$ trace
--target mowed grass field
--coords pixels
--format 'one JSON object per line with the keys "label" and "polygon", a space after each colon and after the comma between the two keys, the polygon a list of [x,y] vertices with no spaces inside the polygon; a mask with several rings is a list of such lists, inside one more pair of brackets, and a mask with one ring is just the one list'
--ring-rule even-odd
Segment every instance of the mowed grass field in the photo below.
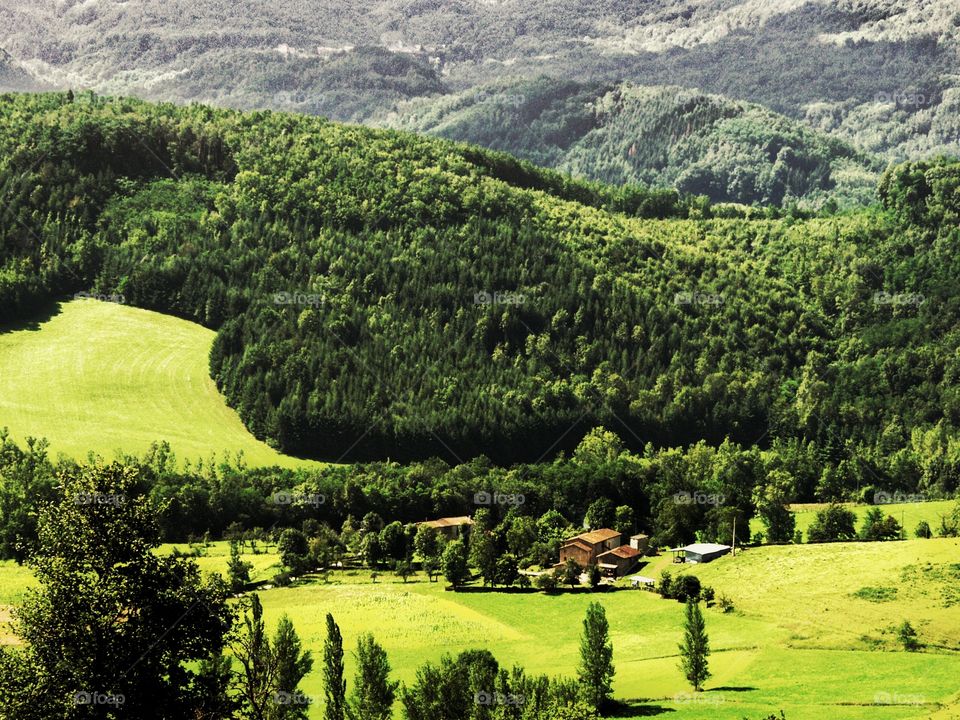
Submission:
{"label": "mowed grass field", "polygon": [[[594,599],[606,606],[614,648],[616,696],[629,702],[628,718],[661,715],[678,720],[761,718],[783,708],[788,720],[960,718],[960,539],[935,539],[898,542],[759,547],[700,566],[673,566],[668,555],[655,558],[640,572],[657,575],[662,567],[693,573],[735,602],[735,611],[725,614],[715,607],[704,610],[713,653],[710,661],[713,674],[703,694],[692,696],[677,667],[683,605],[640,590],[566,594],[453,593],[419,575],[405,583],[385,571],[374,585],[365,571],[332,574],[328,585],[317,579],[295,586],[260,591],[269,624],[287,613],[318,662],[303,684],[304,692],[322,702],[320,666],[326,612],[332,612],[341,627],[349,652],[362,632],[372,632],[388,651],[397,679],[411,683],[421,663],[474,647],[488,647],[503,665],[521,664],[532,672],[572,676],[576,671],[581,623],[587,604]],[[13,601],[31,579],[17,566],[0,563],[0,603]],[[928,648],[909,654],[899,649],[891,628],[909,619]],[[227,544],[215,542],[198,561],[207,572],[226,572]],[[275,553],[245,556],[254,565],[253,580],[267,579],[277,570]],[[352,678],[353,658],[347,652],[348,679]],[[321,718],[320,706],[312,707],[310,718]],[[864,588],[889,588],[884,592],[862,592]]]}
{"label": "mowed grass field", "polygon": [[[912,538],[919,522],[923,520],[927,522],[935,534],[940,524],[941,517],[949,515],[956,503],[956,500],[936,500],[938,501],[894,503],[872,505],[849,503],[840,504],[853,511],[857,517],[857,529],[859,530],[866,513],[873,508],[879,508],[885,515],[891,515],[903,525],[907,538]],[[807,503],[790,505],[796,521],[796,529],[803,532],[803,539],[806,543],[808,529],[815,519],[818,511],[828,506],[826,503]],[[750,524],[751,533],[765,532],[765,527],[760,517],[753,517]]]}
{"label": "mowed grass field", "polygon": [[20,443],[28,436],[48,438],[52,451],[83,460],[91,450],[111,460],[118,451],[140,455],[153,441],[168,440],[180,460],[234,459],[239,450],[249,465],[299,466],[312,463],[283,455],[255,439],[245,428],[235,411],[228,407],[209,375],[208,360],[214,332],[195,324],[166,315],[93,299],[81,299],[63,303],[52,317],[34,325],[14,330],[0,328],[0,427],[6,426]]}

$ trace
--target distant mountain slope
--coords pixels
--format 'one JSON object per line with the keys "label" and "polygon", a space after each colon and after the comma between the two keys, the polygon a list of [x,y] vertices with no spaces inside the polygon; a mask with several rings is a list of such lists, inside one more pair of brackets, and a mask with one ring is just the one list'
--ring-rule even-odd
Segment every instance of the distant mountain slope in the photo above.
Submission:
{"label": "distant mountain slope", "polygon": [[37,91],[50,88],[27,72],[9,53],[0,48],[0,89],[7,91]]}
{"label": "distant mountain slope", "polygon": [[854,487],[863,469],[845,457],[890,457],[912,437],[947,447],[960,420],[957,292],[960,164],[910,163],[885,173],[878,187],[884,206],[819,218],[752,210],[753,220],[664,192],[580,182],[488,150],[434,138],[335,123],[309,116],[103,99],[81,93],[0,97],[0,317],[23,319],[49,299],[80,290],[121,295],[132,305],[194,320],[218,331],[210,355],[211,376],[253,434],[288,453],[325,459],[489,456],[502,461],[540,458],[571,450],[593,425],[615,428],[635,448],[723,442],[816,444],[836,465],[818,481],[826,487]]}
{"label": "distant mountain slope", "polygon": [[831,197],[839,205],[865,204],[875,199],[875,184],[884,162],[856,151],[849,144],[755,105],[681,88],[591,84],[543,79],[485,86],[432,101],[412,101],[382,120],[390,126],[483,145],[579,176],[614,184],[633,183],[672,186],[682,193],[703,194],[718,202],[778,204],[797,202],[818,205]]}
{"label": "distant mountain slope", "polygon": [[357,122],[409,99],[465,90],[494,81],[530,79],[546,74],[562,79],[688,87],[756,103],[842,136],[857,147],[896,158],[960,150],[960,141],[950,120],[957,117],[954,95],[960,87],[960,5],[954,0],[592,0],[549,0],[543,4],[519,0],[375,0],[358,4],[325,0],[237,0],[36,0],[0,0],[0,44],[36,78],[54,85],[177,101],[205,100],[232,107],[296,109]]}

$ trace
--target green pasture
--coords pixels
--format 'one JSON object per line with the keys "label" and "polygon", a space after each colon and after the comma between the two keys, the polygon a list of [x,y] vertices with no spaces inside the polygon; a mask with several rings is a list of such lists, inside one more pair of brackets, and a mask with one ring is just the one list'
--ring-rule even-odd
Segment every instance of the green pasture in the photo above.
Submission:
{"label": "green pasture", "polygon": [[84,460],[90,450],[110,459],[119,451],[129,454],[143,453],[153,441],[168,440],[180,460],[234,459],[239,451],[248,465],[300,466],[309,462],[282,455],[252,436],[221,396],[209,375],[208,356],[215,333],[198,325],[166,315],[109,302],[83,298],[61,304],[50,318],[12,328],[0,328],[0,427],[8,427],[13,437],[21,442],[28,436],[48,438],[53,452]]}

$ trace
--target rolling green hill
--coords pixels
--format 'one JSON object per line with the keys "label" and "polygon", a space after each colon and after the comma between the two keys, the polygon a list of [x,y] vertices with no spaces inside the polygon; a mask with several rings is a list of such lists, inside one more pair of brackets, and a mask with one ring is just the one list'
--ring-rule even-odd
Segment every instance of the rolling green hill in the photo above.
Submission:
{"label": "rolling green hill", "polygon": [[[325,459],[492,455],[498,461],[534,460],[572,449],[593,425],[614,429],[632,447],[676,447],[695,442],[800,443],[829,467],[818,496],[833,497],[863,485],[951,493],[960,397],[956,390],[956,194],[957,165],[945,162],[906,165],[886,174],[879,188],[884,207],[819,217],[712,206],[669,192],[582,182],[477,148],[402,133],[345,126],[306,116],[183,108],[84,95],[7,96],[0,105],[4,223],[0,237],[0,313],[20,319],[63,290],[122,294],[130,304],[192,320],[217,331],[209,362],[213,379],[254,435],[290,453]],[[913,445],[945,462],[933,478],[901,452]]]}
{"label": "rolling green hill", "polygon": [[117,451],[127,454],[144,453],[153,442],[167,440],[180,460],[234,459],[241,452],[246,464],[292,467],[312,464],[282,455],[252,437],[220,395],[209,375],[208,356],[215,333],[194,324],[162,314],[91,299],[81,299],[63,304],[49,320],[20,329],[0,331],[0,426],[9,426],[14,438],[46,437],[52,454],[62,453],[82,461],[90,451],[112,459]]}
{"label": "rolling green hill", "polygon": [[703,194],[718,202],[785,204],[796,202],[818,205],[830,198],[839,205],[870,204],[883,162],[854,150],[850,145],[758,106],[678,87],[645,87],[542,79],[483,86],[437,100],[409,102],[382,120],[389,126],[482,145],[578,176],[615,184],[645,184],[671,186],[683,193]]}

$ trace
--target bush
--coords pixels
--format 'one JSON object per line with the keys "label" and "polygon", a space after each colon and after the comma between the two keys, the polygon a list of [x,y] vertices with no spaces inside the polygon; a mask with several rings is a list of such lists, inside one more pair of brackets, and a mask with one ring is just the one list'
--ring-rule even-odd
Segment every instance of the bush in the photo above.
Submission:
{"label": "bush", "polygon": [[544,573],[537,576],[534,582],[536,587],[547,592],[555,592],[558,586],[558,580],[554,573]]}
{"label": "bush", "polygon": [[807,533],[809,543],[818,543],[851,540],[856,537],[856,516],[854,512],[836,503],[832,504],[818,512],[814,521],[810,526]]}
{"label": "bush", "polygon": [[282,571],[273,576],[271,581],[274,586],[279,587],[285,587],[290,585],[293,580],[293,576],[288,571]]}
{"label": "bush", "polygon": [[884,516],[882,511],[878,508],[872,508],[865,516],[863,525],[860,532],[861,539],[870,541],[894,540],[899,538],[901,534],[901,529],[900,525],[895,518],[890,515]]}
{"label": "bush", "polygon": [[714,589],[710,586],[703,586],[701,593],[701,598],[706,602],[708,606],[712,604],[715,598],[715,593]]}
{"label": "bush", "polygon": [[916,527],[915,532],[915,537],[920,538],[930,539],[932,536],[932,532],[928,522],[924,520],[921,520]]}
{"label": "bush", "polygon": [[672,586],[673,597],[680,602],[685,602],[689,599],[695,602],[700,600],[701,594],[701,584],[699,580],[695,575],[685,574],[677,577]]}
{"label": "bush", "polygon": [[724,594],[720,594],[717,600],[718,607],[725,613],[733,612],[734,608],[734,604],[731,598]]}

